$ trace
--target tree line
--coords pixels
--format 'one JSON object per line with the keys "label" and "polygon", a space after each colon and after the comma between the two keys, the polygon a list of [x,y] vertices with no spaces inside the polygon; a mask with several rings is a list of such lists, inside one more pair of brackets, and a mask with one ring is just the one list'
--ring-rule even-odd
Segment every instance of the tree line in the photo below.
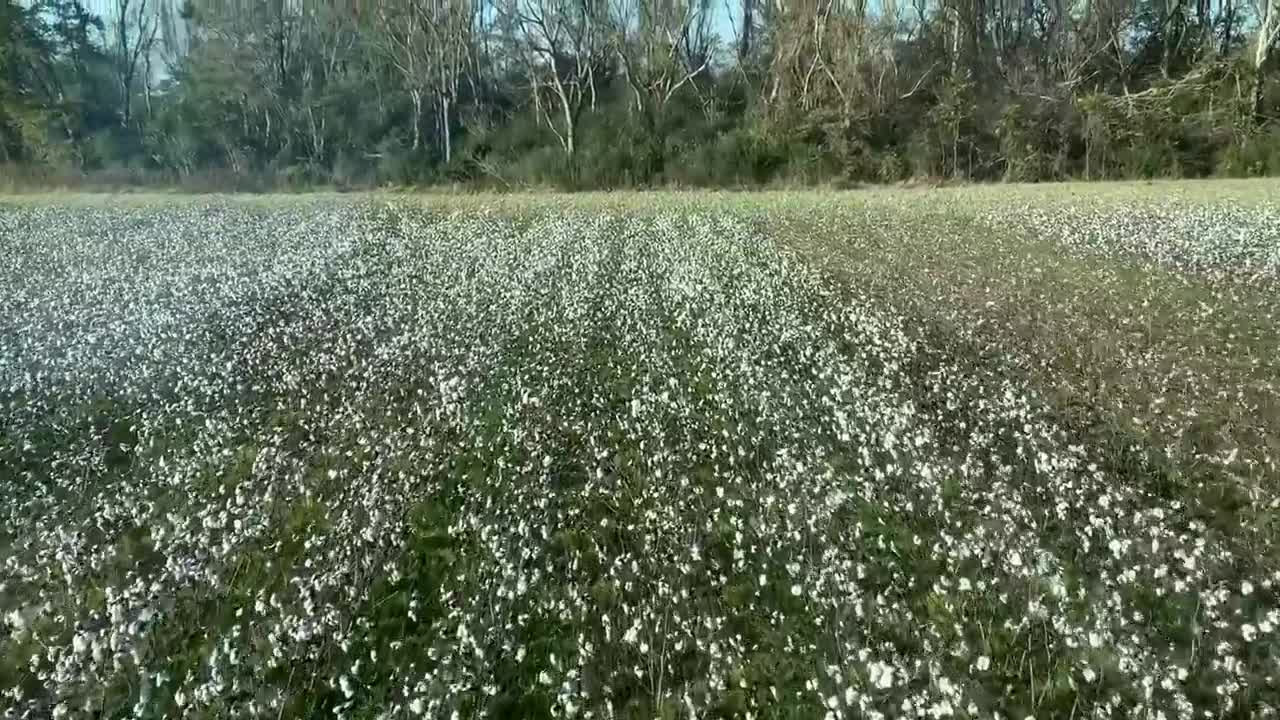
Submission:
{"label": "tree line", "polygon": [[1280,141],[1273,50],[1280,35],[1280,0],[484,0],[112,0],[100,15],[78,0],[0,0],[0,172],[31,177],[110,177],[177,184],[201,179],[241,187],[458,183],[511,187],[749,186],[770,183],[894,182],[911,178],[1023,181],[1280,173]]}

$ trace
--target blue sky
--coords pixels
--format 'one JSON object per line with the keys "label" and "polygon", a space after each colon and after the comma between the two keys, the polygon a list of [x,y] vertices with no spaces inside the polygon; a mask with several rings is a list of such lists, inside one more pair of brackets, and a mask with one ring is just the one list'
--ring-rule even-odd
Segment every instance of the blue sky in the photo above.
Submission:
{"label": "blue sky", "polygon": [[727,43],[733,42],[736,36],[735,29],[740,22],[741,16],[740,3],[733,3],[731,7],[726,7],[725,0],[718,0],[715,28],[718,35]]}

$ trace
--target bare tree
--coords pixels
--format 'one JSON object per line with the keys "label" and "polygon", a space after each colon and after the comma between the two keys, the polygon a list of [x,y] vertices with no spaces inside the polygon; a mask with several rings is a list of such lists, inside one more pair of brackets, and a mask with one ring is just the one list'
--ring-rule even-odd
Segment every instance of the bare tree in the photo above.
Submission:
{"label": "bare tree", "polygon": [[823,108],[835,110],[847,124],[856,111],[872,111],[883,99],[883,77],[897,73],[892,54],[896,33],[896,18],[884,23],[872,22],[865,0],[797,0],[775,18],[772,30],[772,51],[766,100],[779,109],[798,108],[807,111]]}
{"label": "bare tree", "polygon": [[191,51],[196,32],[192,22],[196,8],[189,0],[180,7],[171,2],[159,2],[158,7],[159,39],[159,52],[161,61],[167,73],[172,76],[181,70]]}
{"label": "bare tree", "polygon": [[149,68],[151,54],[155,44],[160,23],[156,8],[148,4],[153,0],[115,0],[110,35],[114,75],[121,95],[121,107],[120,118],[122,127],[128,127],[133,120],[132,109],[133,95],[140,67]]}
{"label": "bare tree", "polygon": [[1265,85],[1265,71],[1273,48],[1280,35],[1280,0],[1262,0],[1264,7],[1260,9],[1261,20],[1256,41],[1254,57],[1255,83],[1253,103],[1253,114],[1256,120],[1262,120]]}
{"label": "bare tree", "polygon": [[[536,112],[553,131],[566,155],[572,157],[577,149],[577,129],[584,106],[595,104],[598,76],[605,71],[609,42],[607,7],[596,0],[508,0],[500,6],[513,56],[517,58],[529,80]],[[554,114],[546,107],[553,103],[558,109]],[[549,94],[549,103],[542,97]]]}
{"label": "bare tree", "polygon": [[300,6],[295,20],[300,51],[296,67],[296,100],[290,104],[304,114],[308,151],[313,162],[323,162],[328,144],[330,129],[327,119],[332,115],[331,106],[335,101],[330,92],[330,87],[341,79],[356,50],[359,31],[355,10],[357,6],[349,0],[342,0],[328,3],[310,3]]}
{"label": "bare tree", "polygon": [[471,0],[431,0],[416,3],[420,15],[427,26],[431,51],[433,88],[436,104],[441,146],[446,164],[452,161],[452,127],[460,80],[471,59],[475,15]]}
{"label": "bare tree", "polygon": [[418,150],[421,144],[421,129],[424,98],[429,86],[429,37],[426,27],[421,24],[412,2],[380,2],[378,6],[376,35],[374,42],[400,74],[402,84],[412,103],[411,133],[413,150]]}
{"label": "bare tree", "polygon": [[711,60],[715,40],[709,31],[710,4],[704,0],[616,0],[612,22],[616,35],[613,48],[620,62],[623,73],[632,92],[635,106],[650,133],[656,134],[667,105],[680,90],[706,71]]}
{"label": "bare tree", "polygon": [[412,104],[412,149],[420,149],[424,110],[428,101],[434,102],[441,149],[447,164],[452,156],[453,105],[457,96],[459,82],[471,55],[472,31],[476,14],[470,0],[384,0],[378,4],[374,43],[397,70]]}

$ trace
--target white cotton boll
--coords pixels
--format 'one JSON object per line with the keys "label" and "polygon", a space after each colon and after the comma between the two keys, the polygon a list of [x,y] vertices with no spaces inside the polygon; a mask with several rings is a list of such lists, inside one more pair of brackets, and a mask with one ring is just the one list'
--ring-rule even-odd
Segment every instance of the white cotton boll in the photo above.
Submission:
{"label": "white cotton boll", "polygon": [[800,596],[802,593],[802,587],[798,584],[793,584],[790,589],[791,594],[794,596]]}
{"label": "white cotton boll", "polygon": [[884,690],[891,688],[894,684],[894,672],[891,666],[883,662],[875,661],[869,667],[869,678],[871,685],[877,689]]}
{"label": "white cotton boll", "polygon": [[1241,589],[1241,593],[1243,596],[1247,596],[1251,595],[1254,589],[1252,583],[1247,580],[1242,582]]}
{"label": "white cotton boll", "polygon": [[935,719],[939,718],[950,717],[954,714],[954,709],[947,700],[943,700],[929,707],[927,711],[930,716]]}
{"label": "white cotton boll", "polygon": [[1241,626],[1241,635],[1246,642],[1251,642],[1257,637],[1257,629],[1253,624],[1246,623]]}
{"label": "white cotton boll", "polygon": [[72,646],[74,652],[78,655],[85,655],[90,649],[93,637],[93,633],[83,632],[78,632],[73,638]]}
{"label": "white cotton boll", "polygon": [[991,663],[990,658],[984,655],[977,658],[976,665],[977,669],[981,672],[985,672],[990,669]]}
{"label": "white cotton boll", "polygon": [[1060,575],[1055,575],[1048,579],[1049,588],[1051,593],[1055,598],[1062,599],[1066,598],[1068,590],[1065,583]]}

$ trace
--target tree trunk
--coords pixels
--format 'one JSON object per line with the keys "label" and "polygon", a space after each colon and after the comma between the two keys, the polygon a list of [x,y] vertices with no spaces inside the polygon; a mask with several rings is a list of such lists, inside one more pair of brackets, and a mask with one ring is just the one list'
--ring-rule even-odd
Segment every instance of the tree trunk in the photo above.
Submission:
{"label": "tree trunk", "polygon": [[1255,84],[1253,108],[1253,116],[1256,122],[1262,121],[1264,99],[1265,93],[1265,75],[1266,67],[1270,58],[1270,52],[1280,28],[1280,0],[1267,0],[1262,22],[1259,28],[1255,56]]}
{"label": "tree trunk", "polygon": [[562,113],[565,125],[565,147],[566,155],[571,158],[575,155],[576,140],[575,135],[576,125],[570,102],[561,87],[560,92]]}
{"label": "tree trunk", "polygon": [[1218,52],[1219,56],[1224,57],[1229,53],[1235,21],[1235,4],[1234,0],[1223,0],[1223,8],[1220,14],[1223,19],[1222,26],[1222,36],[1219,40],[1219,48]]}
{"label": "tree trunk", "polygon": [[118,55],[115,59],[118,85],[121,92],[121,128],[128,128],[130,115],[130,88],[131,84],[128,71],[129,45],[128,27],[127,22],[129,10],[129,0],[120,0],[115,7],[116,16],[115,21],[115,51]]}
{"label": "tree trunk", "polygon": [[567,156],[571,158],[575,155],[576,149],[576,132],[575,123],[567,106],[565,112],[566,131],[565,138],[566,146],[565,148]]}
{"label": "tree trunk", "polygon": [[959,137],[958,122],[954,126],[953,130],[952,145],[952,174],[953,178],[959,178],[958,150],[958,141]]}
{"label": "tree trunk", "polygon": [[126,77],[121,79],[120,83],[122,95],[122,101],[121,124],[122,128],[128,128],[131,120],[131,80]]}
{"label": "tree trunk", "polygon": [[958,9],[953,8],[952,13],[953,17],[952,38],[951,66],[950,71],[953,78],[958,74],[961,50],[961,28],[962,18]]}
{"label": "tree trunk", "polygon": [[276,38],[277,44],[277,63],[278,83],[283,95],[287,80],[287,68],[286,51],[287,49],[285,31],[285,0],[280,0],[278,6],[278,30]]}
{"label": "tree trunk", "polygon": [[1254,95],[1252,105],[1252,115],[1255,123],[1261,124],[1264,120],[1265,81],[1266,79],[1262,66],[1258,66],[1255,70],[1255,80]]}
{"label": "tree trunk", "polygon": [[412,126],[412,150],[417,151],[420,146],[420,132],[422,105],[422,100],[421,91],[414,88],[411,92],[411,97],[413,105]]}
{"label": "tree trunk", "polygon": [[1212,10],[1210,0],[1197,0],[1196,11],[1197,9],[1197,23],[1199,27],[1200,35],[1198,42],[1200,52],[1205,52],[1212,48],[1212,27],[1213,23]]}
{"label": "tree trunk", "polygon": [[144,87],[144,96],[148,124],[153,115],[152,98],[152,87],[151,83],[152,73],[151,54],[148,47],[148,51],[144,57],[144,77],[143,81]]}
{"label": "tree trunk", "polygon": [[451,161],[451,139],[450,116],[450,103],[448,94],[442,94],[440,102],[442,135],[444,161],[447,166]]}

